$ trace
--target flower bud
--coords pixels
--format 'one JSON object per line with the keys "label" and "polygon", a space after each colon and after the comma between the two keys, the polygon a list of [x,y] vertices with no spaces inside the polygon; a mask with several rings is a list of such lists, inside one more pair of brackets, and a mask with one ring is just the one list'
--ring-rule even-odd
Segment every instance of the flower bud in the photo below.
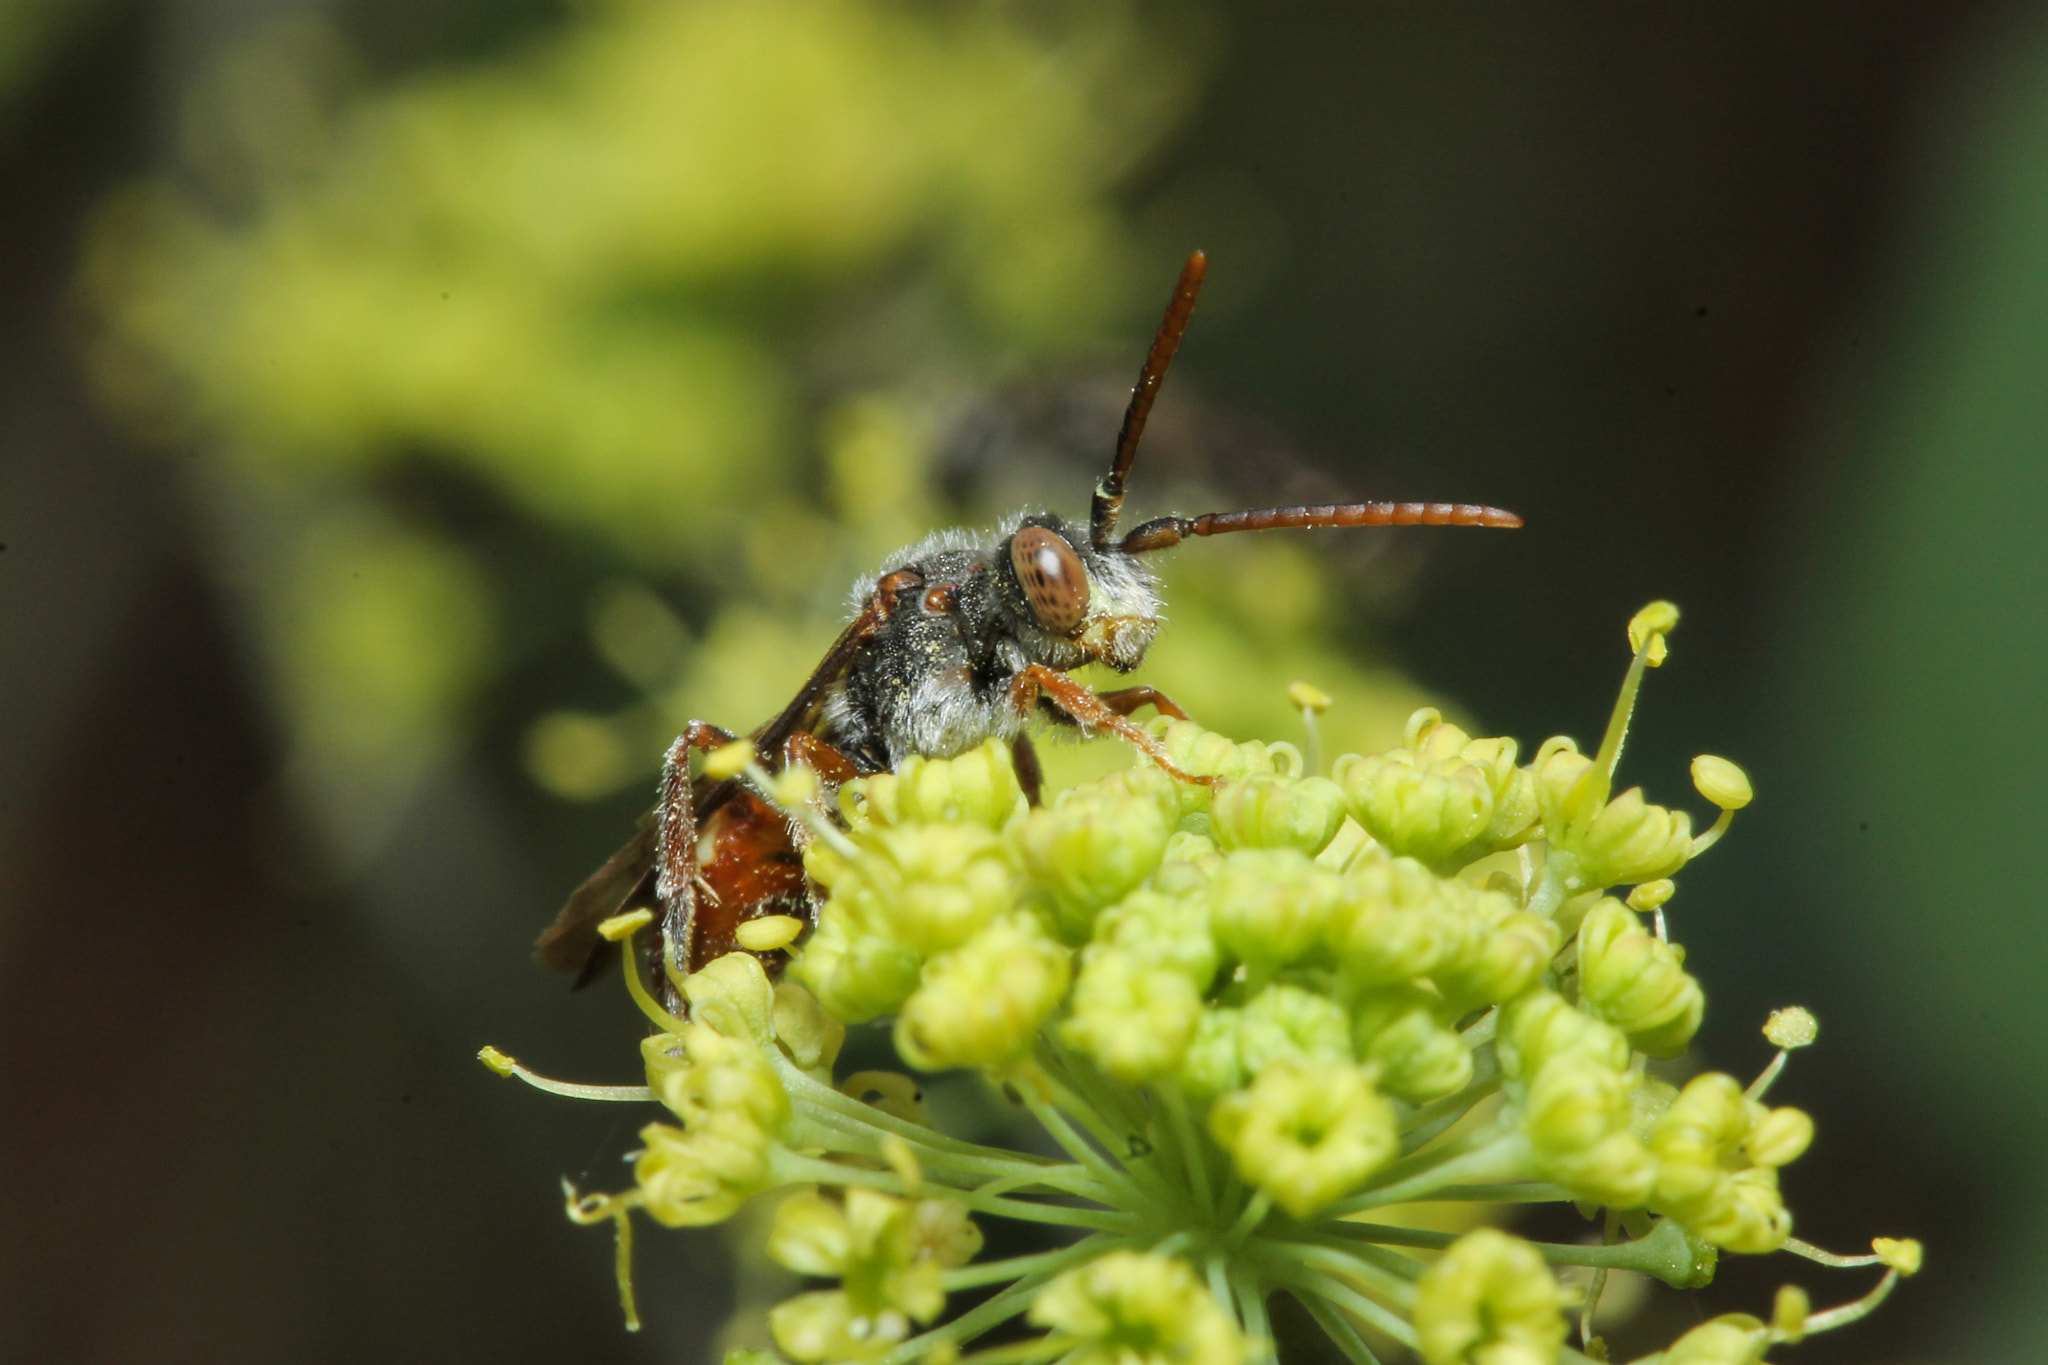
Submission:
{"label": "flower bud", "polygon": [[1726,759],[1711,755],[1701,755],[1692,760],[1691,773],[1696,789],[1711,803],[1724,810],[1740,810],[1751,802],[1754,794],[1750,779],[1740,767]]}
{"label": "flower bud", "polygon": [[723,955],[684,979],[682,991],[691,1004],[691,1018],[731,1038],[744,1038],[765,1046],[773,1037],[772,1013],[773,991],[760,960],[748,952],[734,952]]}
{"label": "flower bud", "polygon": [[1771,1109],[1756,1118],[1743,1144],[1743,1154],[1757,1167],[1778,1168],[1789,1164],[1803,1154],[1811,1144],[1815,1131],[1814,1121],[1803,1111],[1789,1106]]}
{"label": "flower bud", "polygon": [[1020,913],[1001,918],[967,943],[928,962],[920,985],[901,1008],[894,1031],[899,1054],[922,1070],[1001,1064],[1029,1049],[1036,1030],[1065,994],[1071,969],[1069,951],[1048,937],[1034,917]]}
{"label": "flower bud", "polygon": [[1581,1003],[1590,1013],[1622,1029],[1635,1049],[1657,1057],[1672,1057],[1683,1051],[1700,1025],[1705,1006],[1704,994],[1696,980],[1684,971],[1678,951],[1642,928],[1634,913],[1613,899],[1603,899],[1584,917],[1578,936]]}
{"label": "flower bud", "polygon": [[1775,1011],[1770,1015],[1763,1030],[1767,1040],[1777,1047],[1789,1050],[1810,1045],[1817,1039],[1818,1022],[1811,1012],[1800,1006],[1792,1006]]}
{"label": "flower bud", "polygon": [[877,824],[967,823],[998,831],[1028,809],[1007,744],[992,739],[949,760],[910,756],[892,773],[875,774],[865,780],[866,815]]}
{"label": "flower bud", "polygon": [[1566,847],[1606,803],[1610,782],[1591,757],[1582,753],[1569,737],[1557,736],[1543,743],[1531,765],[1534,788],[1546,838],[1556,847]]}
{"label": "flower bud", "polygon": [[1148,800],[1074,791],[1053,807],[1033,811],[1016,833],[1026,869],[1051,893],[1056,927],[1071,942],[1086,941],[1096,912],[1130,893],[1159,867],[1172,828],[1158,805]]}
{"label": "flower bud", "polygon": [[1442,1000],[1411,986],[1397,986],[1372,994],[1353,1007],[1352,1016],[1356,1052],[1361,1062],[1377,1067],[1379,1088],[1398,1098],[1418,1103],[1457,1091],[1473,1078],[1473,1058],[1459,1036],[1440,1016],[1445,1007]]}
{"label": "flower bud", "polygon": [[1356,820],[1392,853],[1440,866],[1475,843],[1492,823],[1495,795],[1483,769],[1454,760],[1427,765],[1412,752],[1399,750],[1383,756],[1341,759],[1334,770]]}
{"label": "flower bud", "polygon": [[[980,1249],[981,1237],[957,1201],[942,1199],[911,1201],[855,1186],[844,1192],[843,1202],[807,1192],[789,1197],[779,1206],[766,1248],[772,1260],[802,1275],[839,1277],[843,1314],[815,1295],[783,1316],[776,1329],[779,1343],[799,1358],[810,1358],[808,1340],[819,1328],[843,1321],[854,1340],[862,1342],[873,1329],[900,1340],[892,1318],[928,1323],[944,1309],[942,1269],[964,1263]],[[855,1325],[864,1318],[871,1324],[867,1330]]]}
{"label": "flower bud", "polygon": [[[1187,869],[1192,869],[1203,874],[1212,873],[1220,864],[1222,855],[1214,841],[1206,835],[1177,829],[1168,839],[1160,873],[1155,874],[1155,878],[1164,878],[1168,867],[1175,864],[1185,864]],[[1161,889],[1171,889],[1160,881]]]}
{"label": "flower bud", "polygon": [[770,1178],[771,1135],[742,1109],[704,1114],[692,1120],[688,1131],[657,1122],[640,1130],[643,1147],[633,1168],[645,1210],[657,1221],[669,1227],[710,1225],[730,1217],[748,1198],[766,1188]]}
{"label": "flower bud", "polygon": [[721,780],[736,776],[755,760],[756,753],[754,745],[748,740],[738,739],[721,746],[707,754],[703,763],[703,772],[706,777]]}
{"label": "flower bud", "polygon": [[1211,796],[1209,812],[1212,832],[1219,847],[1226,851],[1243,847],[1296,849],[1312,857],[1329,843],[1346,817],[1344,795],[1334,782],[1319,776],[1295,780],[1256,777],[1241,781],[1220,783]]}
{"label": "flower bud", "polygon": [[1631,1129],[1630,1078],[1626,1071],[1608,1066],[1584,1052],[1565,1052],[1548,1060],[1527,1085],[1522,1124],[1537,1171],[1584,1200],[1617,1208],[1639,1208],[1649,1196],[1657,1170],[1649,1150]]}
{"label": "flower bud", "polygon": [[1246,1076],[1255,1077],[1281,1059],[1296,1059],[1336,1065],[1353,1061],[1350,1021],[1342,1005],[1324,995],[1292,985],[1274,984],[1267,986],[1237,1012],[1237,1048]]}
{"label": "flower bud", "polygon": [[1340,893],[1340,878],[1295,849],[1239,849],[1226,855],[1207,885],[1210,922],[1218,947],[1247,963],[1281,965],[1302,959],[1320,942],[1332,906]]}
{"label": "flower bud", "polygon": [[910,1319],[897,1309],[861,1312],[842,1291],[816,1291],[798,1295],[770,1309],[769,1324],[777,1346],[798,1365],[855,1365],[881,1357],[909,1334]]}
{"label": "flower bud", "polygon": [[1067,1352],[1062,1358],[1071,1365],[1249,1365],[1256,1355],[1253,1344],[1244,1338],[1230,1313],[1215,1301],[1188,1264],[1178,1259],[1128,1250],[1114,1250],[1060,1276],[1040,1290],[1028,1312],[1031,1323],[1049,1329]]}
{"label": "flower bud", "polygon": [[658,1035],[643,1044],[650,1085],[665,1105],[693,1128],[709,1117],[727,1113],[741,1114],[769,1135],[777,1132],[790,1116],[789,1098],[762,1047],[748,1039],[727,1037],[702,1020],[693,1020],[677,1035]]}
{"label": "flower bud", "polygon": [[[1689,1231],[1718,1246],[1746,1255],[1778,1250],[1790,1233],[1791,1219],[1778,1192],[1775,1166],[1741,1165],[1750,1138],[1771,1111],[1744,1096],[1737,1082],[1722,1073],[1705,1073],[1690,1080],[1655,1127],[1649,1142],[1658,1164],[1652,1207],[1673,1217]],[[1792,1157],[1803,1144],[1802,1126],[1796,1119],[1775,1121],[1764,1135],[1773,1155]]]}
{"label": "flower bud", "polygon": [[1489,1227],[1461,1236],[1417,1281],[1413,1314],[1420,1356],[1430,1365],[1554,1365],[1567,1334],[1564,1291],[1535,1248],[1518,1238]]}
{"label": "flower bud", "polygon": [[1429,977],[1449,1003],[1461,1010],[1502,1002],[1521,994],[1537,981],[1558,950],[1560,931],[1553,920],[1519,909],[1509,897],[1492,891],[1472,891],[1469,904],[1482,929],[1451,962],[1430,971]]}
{"label": "flower bud", "polygon": [[1629,1068],[1630,1050],[1625,1037],[1617,1029],[1578,1010],[1554,992],[1538,988],[1503,1005],[1497,1032],[1499,1055],[1504,1072],[1512,1079],[1528,1082],[1554,1058],[1570,1053],[1580,1054],[1611,1071],[1622,1072]]}
{"label": "flower bud", "polygon": [[1644,913],[1650,913],[1668,904],[1676,890],[1675,882],[1668,878],[1660,878],[1634,886],[1625,902],[1631,909]]}
{"label": "flower bud", "polygon": [[1712,1319],[1688,1331],[1662,1353],[1659,1365],[1764,1365],[1764,1352],[1771,1343],[1771,1335],[1764,1323],[1747,1314],[1730,1314]]}
{"label": "flower bud", "polygon": [[1298,709],[1319,715],[1325,712],[1334,704],[1334,700],[1327,692],[1305,681],[1297,681],[1290,684],[1287,691],[1290,702]]}
{"label": "flower bud", "polygon": [[1350,869],[1338,883],[1338,894],[1328,913],[1327,944],[1346,980],[1360,987],[1385,985],[1426,975],[1452,963],[1468,947],[1474,926],[1449,903],[1457,893],[1413,859],[1372,858]]}
{"label": "flower bud", "polygon": [[1212,1136],[1231,1154],[1237,1173],[1297,1219],[1308,1217],[1352,1191],[1394,1156],[1399,1146],[1393,1107],[1377,1093],[1366,1073],[1355,1067],[1327,1066],[1290,1058],[1268,1065],[1246,1089],[1227,1094],[1211,1107],[1209,1123]]}
{"label": "flower bud", "polygon": [[1272,756],[1267,746],[1251,742],[1239,743],[1204,729],[1189,720],[1155,720],[1148,728],[1164,747],[1168,755],[1183,771],[1196,776],[1213,776],[1236,780],[1257,776],[1271,776],[1276,771]]}
{"label": "flower bud", "polygon": [[1177,1069],[1202,1015],[1202,998],[1188,976],[1171,968],[1152,964],[1126,950],[1095,944],[1084,951],[1068,1015],[1059,1030],[1062,1040],[1092,1057],[1108,1075],[1129,1083],[1141,1083]]}
{"label": "flower bud", "polygon": [[1022,884],[1002,839],[982,826],[969,824],[921,824],[878,828],[869,834],[851,875],[833,883],[831,909],[842,908],[855,919],[876,926],[916,952],[928,956],[962,944],[1018,901]]}
{"label": "flower bud", "polygon": [[813,995],[796,982],[785,980],[775,986],[772,1022],[776,1038],[799,1069],[808,1072],[823,1071],[826,1080],[845,1039],[845,1025],[825,1011]]}
{"label": "flower bud", "polygon": [[1631,788],[1612,800],[1561,845],[1578,859],[1580,879],[1587,888],[1631,884],[1670,876],[1683,867],[1690,855],[1692,835],[1690,814],[1646,803],[1640,788]]}
{"label": "flower bud", "polygon": [[1198,880],[1190,890],[1179,894],[1149,887],[1140,889],[1103,912],[1094,923],[1094,941],[1125,950],[1152,965],[1183,973],[1198,990],[1206,990],[1218,970],[1219,954],[1211,934],[1210,911],[1205,885]]}
{"label": "flower bud", "polygon": [[831,904],[791,968],[790,973],[813,991],[822,1006],[839,1021],[858,1023],[897,1012],[918,985],[924,960],[921,954],[884,934],[861,927],[835,904]]}
{"label": "flower bud", "polygon": [[1195,1032],[1183,1054],[1179,1075],[1180,1084],[1184,1092],[1197,1103],[1206,1103],[1227,1092],[1241,1088],[1247,1076],[1239,1049],[1240,1010],[1228,1007],[1211,1007],[1200,1011]]}
{"label": "flower bud", "polygon": [[1674,629],[1680,617],[1679,609],[1669,601],[1659,600],[1646,605],[1631,618],[1627,629],[1631,652],[1642,652],[1647,644],[1649,648],[1647,662],[1653,666],[1660,664],[1667,655],[1663,638]]}
{"label": "flower bud", "polygon": [[1885,1266],[1896,1271],[1903,1277],[1911,1277],[1918,1274],[1924,1263],[1924,1246],[1916,1239],[1896,1239],[1879,1237],[1872,1240],[1872,1251]]}
{"label": "flower bud", "polygon": [[1096,782],[1075,788],[1075,792],[1092,792],[1111,799],[1134,798],[1149,801],[1158,806],[1170,824],[1178,824],[1206,810],[1209,793],[1208,788],[1200,784],[1183,782],[1169,775],[1148,759],[1140,759],[1133,767],[1110,772]]}
{"label": "flower bud", "polygon": [[778,1264],[801,1275],[816,1277],[839,1277],[854,1256],[854,1235],[842,1205],[809,1190],[785,1197],[777,1207],[766,1248],[768,1256]]}
{"label": "flower bud", "polygon": [[1811,1301],[1804,1289],[1796,1285],[1787,1284],[1780,1286],[1774,1298],[1771,1325],[1773,1334],[1780,1340],[1796,1344],[1805,1336],[1807,1320],[1811,1313]]}

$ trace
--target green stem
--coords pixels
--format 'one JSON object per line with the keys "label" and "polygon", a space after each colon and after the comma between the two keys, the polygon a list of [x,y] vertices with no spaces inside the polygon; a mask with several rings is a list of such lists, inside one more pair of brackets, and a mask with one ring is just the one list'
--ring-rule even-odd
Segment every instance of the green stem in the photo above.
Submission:
{"label": "green stem", "polygon": [[1383,1250],[1377,1255],[1368,1255],[1365,1247],[1333,1247],[1304,1240],[1266,1242],[1267,1255],[1263,1258],[1278,1267],[1282,1262],[1360,1282],[1404,1308],[1411,1307],[1415,1291],[1414,1282],[1424,1268],[1408,1258]]}
{"label": "green stem", "polygon": [[[1287,1239],[1273,1243],[1291,1252],[1301,1247],[1317,1247],[1362,1259],[1383,1270],[1411,1282],[1418,1278],[1424,1268],[1423,1263],[1389,1248],[1400,1243],[1387,1241],[1356,1239],[1305,1230]],[[1444,1234],[1443,1246],[1456,1239],[1454,1234]]]}
{"label": "green stem", "polygon": [[1111,1197],[1103,1201],[1114,1206],[1128,1208],[1140,1202],[1137,1189],[1125,1170],[1109,1160],[1069,1124],[1064,1115],[1054,1106],[1026,1096],[1023,1103],[1056,1142],[1090,1172]]}
{"label": "green stem", "polygon": [[1042,1270],[1057,1272],[1077,1263],[1092,1259],[1124,1245],[1125,1241],[1096,1232],[1068,1246],[1046,1252],[995,1261],[971,1263],[942,1273],[942,1284],[947,1293],[1026,1276]]}
{"label": "green stem", "polygon": [[937,1346],[968,1341],[1023,1311],[1038,1289],[1058,1272],[1054,1270],[1041,1270],[1019,1278],[1016,1283],[955,1319],[903,1343],[878,1361],[875,1365],[907,1365],[924,1357]]}
{"label": "green stem", "polygon": [[1492,1074],[1478,1077],[1458,1092],[1418,1108],[1403,1125],[1401,1147],[1404,1157],[1415,1152],[1460,1120],[1477,1104],[1500,1090],[1501,1078],[1496,1069]]}
{"label": "green stem", "polygon": [[1603,804],[1606,791],[1611,789],[1613,775],[1617,769],[1651,651],[1661,632],[1647,632],[1644,637],[1642,647],[1637,650],[1623,681],[1594,763],[1595,770],[1601,774]]}
{"label": "green stem", "polygon": [[1227,1265],[1224,1256],[1213,1254],[1206,1259],[1205,1269],[1210,1295],[1221,1308],[1228,1312],[1232,1299]]}
{"label": "green stem", "polygon": [[1354,1317],[1359,1319],[1412,1350],[1417,1347],[1417,1337],[1411,1324],[1387,1308],[1329,1275],[1306,1269],[1295,1281],[1301,1288],[1315,1294]]}
{"label": "green stem", "polygon": [[1208,1157],[1187,1107],[1185,1096],[1171,1080],[1155,1088],[1168,1121],[1168,1128],[1175,1136],[1198,1208],[1205,1216],[1213,1218],[1217,1208],[1211,1183]]}
{"label": "green stem", "polygon": [[767,1049],[790,1098],[902,1138],[914,1147],[922,1147],[966,1160],[990,1163],[990,1169],[1006,1171],[1024,1165],[1053,1166],[1061,1164],[1040,1156],[984,1146],[945,1135],[927,1127],[906,1121],[827,1086],[801,1071],[781,1056],[779,1047]]}
{"label": "green stem", "polygon": [[1831,1330],[1853,1323],[1872,1312],[1884,1302],[1900,1279],[1898,1269],[1889,1269],[1877,1286],[1860,1299],[1833,1309],[1809,1315],[1804,1324],[1805,1331],[1810,1334]]}
{"label": "green stem", "polygon": [[1270,1321],[1264,1303],[1265,1294],[1262,1286],[1242,1275],[1232,1276],[1232,1287],[1240,1320],[1246,1334],[1261,1344],[1261,1360],[1270,1362],[1276,1359]]}
{"label": "green stem", "polygon": [[1225,1235],[1226,1242],[1233,1245],[1239,1244],[1257,1228],[1271,1211],[1272,1203],[1271,1197],[1262,1189],[1254,1192],[1237,1219]]}
{"label": "green stem", "polygon": [[1534,1181],[1520,1181],[1498,1184],[1447,1185],[1431,1193],[1427,1198],[1434,1202],[1534,1203],[1574,1202],[1577,1196],[1557,1184]]}
{"label": "green stem", "polygon": [[[1124,1111],[1120,1094],[1111,1103],[1099,1087],[1089,1087],[1077,1068],[1069,1064],[1068,1059],[1041,1039],[1040,1048],[1042,1078],[1053,1091],[1053,1104],[1082,1124],[1106,1152],[1117,1152],[1120,1140],[1127,1140],[1132,1131],[1141,1131],[1146,1125],[1143,1119]],[[1166,1182],[1160,1173],[1139,1159],[1117,1164],[1117,1168],[1135,1198],[1171,1208],[1181,1202],[1175,1190]],[[1114,1124],[1120,1121],[1126,1130],[1120,1133]]]}
{"label": "green stem", "polygon": [[1050,1166],[1019,1160],[1001,1160],[961,1154],[920,1144],[895,1133],[882,1133],[861,1118],[833,1110],[822,1110],[812,1105],[807,1097],[796,1103],[798,1121],[802,1124],[790,1145],[799,1148],[818,1146],[837,1153],[881,1160],[884,1137],[896,1137],[910,1148],[924,1174],[936,1182],[958,1188],[985,1182],[985,1177],[996,1176],[995,1183],[1014,1190],[1036,1187],[1104,1202],[1103,1191],[1079,1165]]}
{"label": "green stem", "polygon": [[1381,1365],[1379,1359],[1348,1319],[1313,1293],[1296,1292],[1294,1296],[1317,1322],[1353,1365]]}
{"label": "green stem", "polygon": [[[1135,1220],[1126,1213],[1010,1199],[957,1189],[950,1193],[971,1210],[1019,1220],[1128,1234],[1135,1229]],[[778,1149],[771,1155],[771,1174],[782,1183],[808,1182],[829,1185],[860,1186],[914,1199],[916,1195],[894,1172],[851,1167]]]}
{"label": "green stem", "polygon": [[[1551,1264],[1627,1270],[1649,1276],[1681,1289],[1692,1285],[1699,1271],[1680,1225],[1669,1219],[1659,1219],[1647,1234],[1625,1242],[1593,1244],[1528,1243]],[[1460,1234],[1347,1221],[1322,1227],[1314,1234],[1304,1234],[1303,1240],[1352,1246],[1355,1240],[1361,1251],[1367,1246],[1407,1246],[1440,1250],[1455,1242]]]}
{"label": "green stem", "polygon": [[1554,918],[1568,896],[1568,878],[1566,864],[1574,861],[1570,856],[1553,847],[1547,851],[1543,873],[1525,909],[1548,919]]}
{"label": "green stem", "polygon": [[[1445,1197],[1439,1191],[1464,1182],[1523,1175],[1527,1166],[1527,1140],[1520,1133],[1512,1132],[1485,1141],[1474,1149],[1447,1154],[1443,1159],[1425,1162],[1417,1158],[1437,1156],[1434,1152],[1424,1153],[1387,1169],[1379,1182],[1327,1210],[1327,1216],[1340,1219],[1348,1214],[1397,1203]],[[1415,1171],[1401,1179],[1399,1167]]]}

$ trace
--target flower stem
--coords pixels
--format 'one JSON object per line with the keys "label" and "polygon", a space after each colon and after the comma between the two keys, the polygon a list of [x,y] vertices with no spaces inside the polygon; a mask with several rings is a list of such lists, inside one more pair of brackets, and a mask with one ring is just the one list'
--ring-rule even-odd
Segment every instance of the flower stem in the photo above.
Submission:
{"label": "flower stem", "polygon": [[[1091,1209],[984,1195],[972,1190],[954,1189],[951,1194],[972,1210],[1014,1219],[1128,1234],[1136,1229],[1132,1215],[1109,1209]],[[826,1185],[861,1186],[905,1197],[916,1196],[894,1172],[852,1167],[783,1150],[773,1152],[771,1170],[781,1183],[811,1182]]]}
{"label": "flower stem", "polygon": [[[1396,1178],[1365,1190],[1333,1206],[1326,1213],[1337,1218],[1367,1209],[1420,1199],[1441,1198],[1440,1190],[1459,1182],[1518,1176],[1526,1172],[1528,1149],[1526,1136],[1512,1132],[1488,1139],[1474,1149],[1448,1152],[1439,1160],[1433,1151],[1394,1164],[1382,1173],[1382,1179],[1392,1174]],[[1413,1174],[1400,1177],[1401,1168],[1414,1169]]]}
{"label": "flower stem", "polygon": [[903,1343],[877,1361],[874,1365],[906,1365],[925,1356],[937,1346],[968,1341],[1023,1311],[1038,1289],[1058,1273],[1058,1269],[1041,1269],[1020,1277],[1013,1285],[955,1319]]}
{"label": "flower stem", "polygon": [[1094,1233],[1068,1246],[1041,1253],[1020,1256],[998,1261],[978,1262],[943,1272],[942,1283],[947,1293],[1022,1277],[1046,1268],[1055,1272],[1077,1263],[1091,1259],[1126,1245],[1128,1240]]}
{"label": "flower stem", "polygon": [[1340,1349],[1352,1365],[1381,1365],[1379,1359],[1353,1325],[1350,1320],[1313,1293],[1297,1292],[1295,1297]]}
{"label": "flower stem", "polygon": [[1417,1347],[1417,1337],[1411,1325],[1399,1315],[1327,1274],[1312,1270],[1303,1270],[1295,1281],[1303,1290],[1316,1295],[1350,1315],[1359,1319],[1411,1349]]}

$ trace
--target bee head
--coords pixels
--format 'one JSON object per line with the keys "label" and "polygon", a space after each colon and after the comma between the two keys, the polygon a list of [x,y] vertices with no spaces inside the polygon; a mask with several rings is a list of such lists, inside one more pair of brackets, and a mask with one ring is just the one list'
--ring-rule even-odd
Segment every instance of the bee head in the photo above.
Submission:
{"label": "bee head", "polygon": [[1027,515],[1004,541],[995,566],[1002,602],[1028,652],[1054,667],[1067,668],[1098,661],[1122,673],[1138,667],[1157,631],[1161,606],[1154,578],[1129,555],[1092,548],[1086,531],[1049,514]]}

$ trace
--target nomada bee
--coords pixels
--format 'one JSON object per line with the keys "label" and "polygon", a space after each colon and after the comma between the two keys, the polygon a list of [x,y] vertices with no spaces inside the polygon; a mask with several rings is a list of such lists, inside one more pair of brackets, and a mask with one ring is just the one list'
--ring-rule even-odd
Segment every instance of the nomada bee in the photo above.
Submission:
{"label": "nomada bee", "polygon": [[[1100,693],[1068,675],[1089,662],[1126,674],[1140,666],[1162,620],[1162,602],[1145,557],[1194,538],[1253,530],[1404,525],[1517,527],[1520,517],[1492,507],[1441,503],[1352,503],[1157,517],[1117,536],[1125,487],[1151,408],[1197,301],[1208,263],[1199,250],[1187,260],[1127,405],[1110,467],[1096,487],[1085,527],[1048,512],[1025,513],[988,532],[944,530],[894,556],[877,578],[856,585],[856,614],[788,705],[748,736],[769,771],[805,763],[828,785],[895,768],[910,756],[956,756],[994,737],[1009,743],[1026,796],[1036,805],[1041,776],[1026,728],[1037,719],[1121,738],[1176,777],[1191,780],[1131,715],[1145,706],[1184,720],[1182,708],[1147,685]],[[665,754],[658,802],[631,841],[577,888],[535,949],[543,966],[596,976],[615,949],[596,933],[600,921],[642,907],[656,915],[668,969],[648,972],[665,1006],[683,1008],[672,981],[737,948],[739,926],[759,917],[784,914],[814,925],[822,894],[804,875],[801,855],[809,833],[739,777],[691,776],[689,756],[722,748],[738,736],[694,719]],[[787,959],[777,950],[760,954],[772,975]]]}

